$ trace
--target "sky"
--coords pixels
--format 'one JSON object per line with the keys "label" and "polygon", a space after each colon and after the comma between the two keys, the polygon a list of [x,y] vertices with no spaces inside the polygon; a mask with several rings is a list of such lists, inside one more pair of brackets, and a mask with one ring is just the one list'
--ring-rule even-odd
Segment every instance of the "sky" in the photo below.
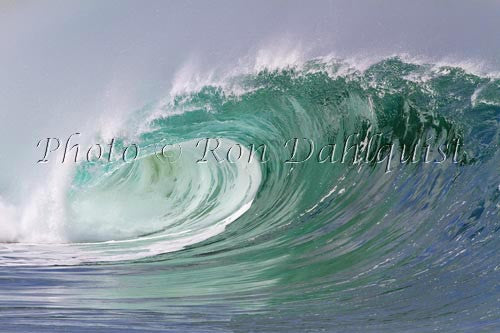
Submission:
{"label": "sky", "polygon": [[0,0],[0,141],[3,147],[0,151],[0,196],[23,183],[28,176],[46,172],[35,164],[42,152],[35,145],[42,137],[61,137],[90,128],[105,112],[112,115],[131,112],[163,96],[170,90],[174,76],[186,62],[197,62],[202,70],[229,64],[267,48],[276,51],[276,45],[286,45],[285,51],[300,47],[309,57],[334,53],[337,57],[380,56],[402,53],[435,61],[443,60],[474,64],[485,71],[500,71],[500,1],[489,0],[477,1],[444,0],[440,1],[288,1],[281,0],[243,1],[214,0],[208,1],[132,1],[128,0],[88,1],[59,0],[21,1]]}

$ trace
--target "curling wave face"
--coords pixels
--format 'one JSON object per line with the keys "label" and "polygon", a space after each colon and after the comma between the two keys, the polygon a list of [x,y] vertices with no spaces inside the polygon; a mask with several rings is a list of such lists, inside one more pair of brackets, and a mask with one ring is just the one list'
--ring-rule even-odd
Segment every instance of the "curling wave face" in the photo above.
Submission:
{"label": "curling wave face", "polygon": [[[486,328],[499,313],[491,292],[498,278],[498,242],[500,195],[499,151],[500,81],[496,78],[471,74],[458,67],[415,64],[391,57],[360,71],[337,60],[313,60],[298,66],[234,76],[222,82],[173,95],[159,106],[139,111],[137,117],[148,121],[137,134],[147,153],[132,163],[101,166],[98,162],[76,167],[64,192],[64,214],[53,230],[62,241],[25,245],[21,236],[0,250],[1,265],[29,264],[64,265],[116,263],[171,268],[168,286],[150,290],[152,298],[173,295],[192,297],[200,302],[229,302],[228,294],[237,293],[240,297],[230,302],[251,311],[267,307],[306,314],[316,310],[316,320],[338,320],[351,328],[361,317],[383,311],[387,318],[397,317],[409,326],[425,317],[439,321],[450,313],[461,313],[462,318],[474,318]],[[288,138],[308,138],[320,145],[343,142],[352,133],[389,133],[388,141],[409,147],[429,138],[438,143],[460,137],[464,145],[460,163],[401,163],[388,173],[380,164],[316,163],[285,164],[290,152],[282,148]],[[195,163],[201,151],[188,149],[200,138],[221,138],[225,145],[241,144],[247,154],[249,145],[266,143],[269,154],[268,162]],[[182,157],[174,163],[154,157],[154,144],[161,141],[185,146]],[[443,321],[441,327],[459,327],[459,321]],[[151,282],[160,277],[160,271],[150,273]],[[307,153],[300,147],[298,155]]]}

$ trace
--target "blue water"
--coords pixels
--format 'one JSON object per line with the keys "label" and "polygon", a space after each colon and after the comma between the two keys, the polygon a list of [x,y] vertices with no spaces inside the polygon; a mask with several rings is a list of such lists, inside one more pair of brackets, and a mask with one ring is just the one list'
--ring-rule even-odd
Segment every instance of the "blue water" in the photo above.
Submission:
{"label": "blue water", "polygon": [[[135,141],[142,149],[137,159],[126,163],[119,159],[62,164],[52,163],[54,173],[47,181],[49,191],[35,192],[28,205],[21,207],[0,206],[6,220],[0,240],[0,319],[2,330],[9,332],[88,332],[161,331],[184,332],[288,332],[321,331],[357,332],[500,331],[499,287],[500,141],[500,80],[493,76],[472,74],[460,67],[417,64],[394,56],[360,70],[339,59],[313,59],[301,64],[237,74],[171,94],[126,117],[127,132],[116,138],[117,151]],[[318,162],[317,152],[328,143],[340,146],[354,133],[362,156],[370,152],[364,139],[382,132],[380,144],[394,145],[395,153],[390,169],[385,162],[355,161],[351,154],[344,163]],[[268,161],[259,160],[218,163],[211,154],[206,163],[196,163],[203,151],[196,143],[205,138],[221,139],[221,153],[240,143],[243,156],[248,157],[251,145],[267,144]],[[285,163],[291,152],[286,140],[307,138],[316,144],[315,155],[305,163]],[[168,144],[172,155],[179,144],[184,154],[175,161],[155,156],[156,143]],[[400,163],[402,147],[416,151],[414,162]],[[296,156],[307,156],[307,146],[299,145]],[[426,164],[424,142],[431,148],[431,159]],[[95,134],[94,142],[109,142],[100,134]],[[443,148],[446,158],[439,154],[438,147]]]}

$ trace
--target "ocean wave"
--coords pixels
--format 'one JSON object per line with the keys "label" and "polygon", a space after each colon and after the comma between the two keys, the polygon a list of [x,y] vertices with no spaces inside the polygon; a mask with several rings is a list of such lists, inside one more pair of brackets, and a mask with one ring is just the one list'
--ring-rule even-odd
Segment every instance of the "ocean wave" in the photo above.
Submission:
{"label": "ocean wave", "polygon": [[[128,163],[99,161],[55,166],[48,191],[36,191],[23,209],[2,202],[0,209],[3,219],[0,258],[1,265],[62,265],[173,262],[202,266],[187,281],[211,287],[202,291],[176,280],[183,296],[221,296],[229,290],[250,291],[274,289],[274,302],[341,299],[354,289],[366,294],[365,300],[343,299],[362,310],[371,308],[370,297],[380,299],[379,306],[395,302],[408,309],[419,302],[407,301],[433,291],[427,298],[436,304],[420,315],[440,315],[434,311],[445,311],[443,301],[461,309],[476,304],[480,310],[493,305],[495,299],[487,295],[498,271],[499,188],[499,81],[496,77],[476,75],[460,67],[425,64],[394,57],[378,61],[360,70],[341,60],[327,57],[304,61],[296,54],[283,66],[266,66],[262,61],[250,71],[189,84],[189,75],[180,75],[169,96],[131,115],[124,124],[133,135],[116,138],[121,148],[132,138],[145,148],[142,157]],[[291,152],[282,146],[288,138],[307,138],[321,145],[343,142],[355,132],[361,139],[378,132],[398,146],[414,147],[417,142],[444,143],[460,138],[464,144],[459,163],[400,163],[390,172],[377,163],[309,163],[283,164]],[[219,163],[213,159],[207,163],[194,163],[201,152],[192,147],[202,138],[220,138],[224,148],[239,144],[246,155],[251,144],[267,144],[270,153],[268,162]],[[154,155],[157,142],[184,146],[182,157],[174,163]],[[210,267],[203,267],[202,258],[209,255],[216,259]],[[443,287],[460,280],[451,295]],[[304,148],[297,149],[300,156],[307,154]]]}

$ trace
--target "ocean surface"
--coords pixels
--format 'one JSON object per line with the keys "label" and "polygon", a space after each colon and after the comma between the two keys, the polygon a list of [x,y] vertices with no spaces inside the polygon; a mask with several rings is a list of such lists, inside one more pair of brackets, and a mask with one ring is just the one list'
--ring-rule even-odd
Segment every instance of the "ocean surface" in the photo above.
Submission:
{"label": "ocean surface", "polygon": [[[476,73],[460,65],[423,63],[397,56],[383,59],[360,67],[347,60],[324,56],[285,66],[260,65],[250,70],[237,68],[223,75],[190,82],[179,81],[169,94],[126,116],[119,131],[105,131],[117,124],[112,121],[91,138],[74,136],[70,144],[80,143],[79,163],[72,162],[76,150],[69,150],[66,163],[60,163],[66,138],[61,138],[60,150],[47,155],[51,172],[43,189],[34,189],[21,207],[0,201],[1,224],[0,237],[0,330],[7,332],[251,332],[437,332],[500,332],[500,239],[500,80],[496,74]],[[376,151],[375,142],[394,150],[389,161],[388,149]],[[84,160],[90,143],[94,145],[89,163]],[[204,161],[204,144],[215,150],[220,160],[209,150]],[[132,147],[122,154],[132,143],[141,148],[136,159]],[[103,147],[103,157],[97,161],[97,142]],[[114,154],[108,155],[108,145],[114,137]],[[343,147],[353,146],[342,161]],[[296,163],[290,163],[294,142]],[[40,157],[47,141],[40,141]]]}

